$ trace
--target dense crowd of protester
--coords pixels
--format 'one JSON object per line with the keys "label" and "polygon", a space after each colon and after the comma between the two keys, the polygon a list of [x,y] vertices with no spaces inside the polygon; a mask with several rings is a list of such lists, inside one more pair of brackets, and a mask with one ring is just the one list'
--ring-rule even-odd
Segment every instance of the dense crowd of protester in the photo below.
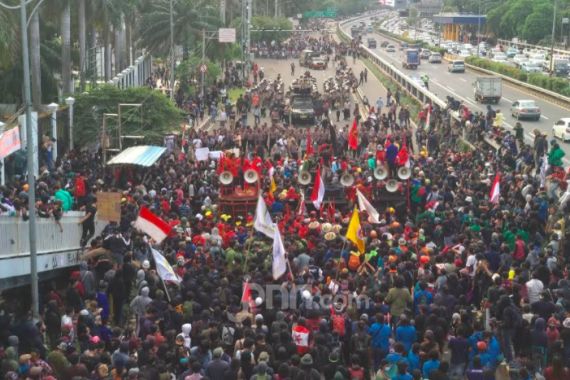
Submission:
{"label": "dense crowd of protester", "polygon": [[[320,116],[317,126],[307,130],[262,118],[256,123],[252,91],[226,110],[222,88],[207,93],[206,100],[180,100],[194,120],[211,113],[213,104],[215,125],[209,130],[192,131],[150,169],[102,169],[100,157],[77,151],[60,158],[51,171],[45,166],[36,185],[38,215],[58,221],[65,211],[84,209],[82,245],[86,247],[80,269],[69,274],[65,290],[49,284],[41,288],[41,320],[31,319],[28,304],[5,304],[0,315],[1,369],[5,379],[229,379],[400,379],[570,379],[570,280],[568,276],[566,233],[566,179],[559,147],[536,132],[534,147],[525,146],[522,138],[505,133],[496,112],[489,108],[487,115],[474,115],[451,101],[447,110],[425,105],[418,116],[418,128],[413,134],[410,110],[401,104],[400,92],[367,101],[365,107],[335,102]],[[226,168],[218,161],[196,161],[197,148],[226,151],[239,147],[240,157],[226,156],[237,188],[247,186],[242,179],[247,168],[257,171],[263,198],[282,235],[288,261],[287,272],[275,281],[272,276],[272,240],[252,228],[256,210],[234,215],[222,209],[219,175]],[[158,247],[182,281],[178,284],[159,278],[148,237],[132,227],[142,205],[174,227],[168,238]],[[333,188],[345,172],[353,175],[354,183],[342,189],[342,200],[317,210],[311,206],[309,191],[297,181],[301,169],[314,173],[319,164],[327,187]],[[121,222],[107,225],[101,235],[93,237],[98,191],[121,191]],[[344,238],[357,197],[357,189],[379,210],[378,223],[365,210],[360,210],[361,233],[365,249],[363,255]],[[28,184],[19,179],[2,189],[1,213],[26,217]],[[409,158],[412,175],[397,192],[405,202],[396,206],[382,200],[386,181],[376,179],[375,170],[384,165],[394,180]],[[349,149],[353,117],[358,121],[357,146]],[[272,285],[282,290],[261,295],[254,290]],[[495,200],[489,195],[496,178],[501,187]],[[468,150],[459,137],[463,135],[473,144]],[[222,119],[217,106],[228,116]],[[496,150],[488,144],[494,138]]]}

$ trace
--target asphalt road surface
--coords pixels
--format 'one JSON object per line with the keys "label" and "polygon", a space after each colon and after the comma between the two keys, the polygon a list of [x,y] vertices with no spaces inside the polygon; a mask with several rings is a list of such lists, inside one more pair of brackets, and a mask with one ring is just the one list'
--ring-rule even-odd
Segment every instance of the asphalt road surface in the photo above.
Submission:
{"label": "asphalt road surface", "polygon": [[[472,84],[481,74],[468,70],[464,73],[449,73],[447,69],[447,62],[443,59],[441,64],[433,64],[423,61],[417,70],[403,69],[401,64],[403,54],[398,45],[388,38],[377,33],[368,33],[363,36],[364,44],[369,36],[376,39],[378,47],[373,51],[410,77],[415,77],[419,79],[422,74],[427,74],[429,78],[429,89],[445,102],[447,95],[462,101],[473,111],[486,112],[486,104],[475,102]],[[525,130],[525,139],[530,144],[533,140],[532,131],[536,129],[552,137],[552,127],[557,120],[564,117],[570,117],[570,111],[560,106],[543,99],[538,95],[534,95],[529,92],[520,90],[514,87],[507,82],[503,80],[503,96],[498,105],[492,104],[493,109],[500,109],[505,116],[505,127],[512,129],[516,122],[511,116],[510,107],[513,101],[524,99],[535,100],[541,109],[542,115],[539,121],[520,120]],[[396,53],[388,53],[385,49],[380,47],[381,42],[386,40],[397,47]],[[566,155],[564,162],[570,166],[570,144],[559,142]],[[360,20],[341,25],[343,29],[349,34],[351,25],[358,24],[362,20],[368,24],[371,19],[358,19]]]}

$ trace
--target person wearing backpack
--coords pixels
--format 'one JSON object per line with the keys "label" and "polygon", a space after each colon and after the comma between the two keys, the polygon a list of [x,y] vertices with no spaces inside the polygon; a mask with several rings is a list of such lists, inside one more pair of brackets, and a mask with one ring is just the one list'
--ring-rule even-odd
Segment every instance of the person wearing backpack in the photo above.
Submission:
{"label": "person wearing backpack", "polygon": [[380,366],[382,360],[385,358],[389,351],[390,344],[389,340],[391,336],[391,330],[390,325],[386,323],[384,315],[382,313],[378,313],[375,317],[375,322],[368,328],[368,333],[371,337],[371,341],[372,351],[374,363],[374,370],[377,371]]}

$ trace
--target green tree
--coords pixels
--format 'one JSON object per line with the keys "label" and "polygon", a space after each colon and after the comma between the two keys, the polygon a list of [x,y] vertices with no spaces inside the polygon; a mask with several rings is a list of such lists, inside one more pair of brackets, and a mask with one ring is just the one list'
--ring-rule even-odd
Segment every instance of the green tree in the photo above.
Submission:
{"label": "green tree", "polygon": [[510,0],[508,3],[508,7],[501,19],[500,27],[501,29],[501,33],[500,37],[509,39],[513,37],[520,36],[524,23],[524,21],[533,11],[533,0]]}
{"label": "green tree", "polygon": [[522,38],[532,43],[538,42],[551,32],[551,26],[553,15],[553,8],[551,4],[545,3],[535,4],[535,6],[532,13],[526,18],[522,31]]}
{"label": "green tree", "polygon": [[[124,112],[122,119],[122,134],[127,135],[145,135],[145,143],[161,143],[164,134],[176,129],[183,118],[181,111],[162,93],[145,87],[122,90],[110,85],[105,85],[92,90],[88,93],[81,94],[76,97],[75,111],[76,123],[82,127],[74,129],[75,139],[80,145],[96,142],[100,137],[103,113],[116,113],[118,103],[141,103],[142,107],[138,109],[130,109]],[[115,123],[111,123],[109,127],[108,134],[113,135]],[[142,112],[142,124],[141,121],[141,110]]]}

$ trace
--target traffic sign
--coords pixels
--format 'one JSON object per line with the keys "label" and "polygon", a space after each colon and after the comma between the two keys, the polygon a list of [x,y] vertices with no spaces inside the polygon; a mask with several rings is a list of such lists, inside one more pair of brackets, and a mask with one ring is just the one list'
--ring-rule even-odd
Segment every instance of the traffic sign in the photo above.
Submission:
{"label": "traffic sign", "polygon": [[337,12],[336,8],[327,8],[326,10],[316,11],[308,11],[303,13],[303,18],[308,18],[306,19],[315,18],[336,18]]}
{"label": "traffic sign", "polygon": [[202,64],[200,67],[200,71],[203,73],[206,73],[207,71],[207,66],[206,64]]}

